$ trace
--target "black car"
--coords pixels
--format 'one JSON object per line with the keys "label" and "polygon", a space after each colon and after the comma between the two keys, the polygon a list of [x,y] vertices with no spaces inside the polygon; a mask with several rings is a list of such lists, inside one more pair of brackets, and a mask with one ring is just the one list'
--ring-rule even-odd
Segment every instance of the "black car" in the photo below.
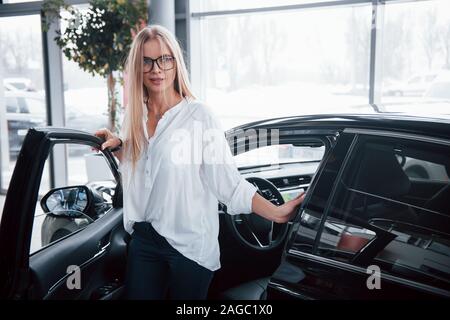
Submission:
{"label": "black car", "polygon": [[[23,92],[18,90],[16,91],[6,91],[5,96],[6,114],[8,130],[8,137],[10,157],[14,160],[19,153],[24,139],[28,129],[32,127],[43,126],[47,123],[45,119],[41,114],[33,114],[29,109],[35,109],[35,107],[40,101],[35,97],[38,97],[43,100],[43,98],[34,93]],[[44,108],[43,112],[45,112],[45,104]]]}
{"label": "black car", "polygon": [[[9,145],[11,159],[15,159],[19,153],[25,136],[29,128],[45,126],[47,123],[45,97],[40,93],[15,90],[17,91],[6,91],[5,94],[6,113],[8,125]],[[92,114],[87,114],[78,108],[67,103],[65,107],[66,119],[66,126],[78,130],[94,132],[96,129],[107,126],[107,116],[103,114],[102,115]],[[74,145],[69,151],[71,156],[79,154],[80,151]]]}
{"label": "black car", "polygon": [[[222,268],[216,272],[208,294],[210,299],[361,299],[450,298],[450,120],[434,119],[381,114],[377,115],[328,115],[281,118],[251,123],[226,132],[231,149],[236,152],[266,147],[258,142],[272,130],[277,132],[277,139],[269,140],[269,144],[279,144],[287,155],[301,148],[307,156],[312,151],[314,156],[292,161],[240,166],[241,173],[259,188],[261,194],[278,205],[301,190],[307,190],[307,196],[296,217],[287,224],[275,224],[254,214],[233,216],[226,214],[226,206],[219,204],[221,259]],[[70,185],[51,190],[40,199],[41,208],[52,221],[62,220],[79,227],[55,236],[62,227],[55,228],[40,249],[30,254],[33,226],[44,164],[53,147],[59,144],[76,143],[99,147],[101,141],[92,135],[78,131],[54,128],[36,128],[28,131],[8,190],[0,227],[0,285],[2,297],[21,299],[116,299],[122,298],[128,236],[122,225],[122,195],[117,162],[108,150],[102,153],[114,178],[114,187],[109,189],[110,201],[98,194],[102,184]],[[78,283],[71,282],[78,271]]]}

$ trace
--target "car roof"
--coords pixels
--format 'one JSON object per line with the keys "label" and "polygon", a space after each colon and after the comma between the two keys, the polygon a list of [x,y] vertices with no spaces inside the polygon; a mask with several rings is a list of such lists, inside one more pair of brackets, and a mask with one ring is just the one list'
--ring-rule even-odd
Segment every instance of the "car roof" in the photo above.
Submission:
{"label": "car roof", "polygon": [[329,132],[341,131],[345,129],[360,129],[399,132],[429,136],[439,138],[450,139],[450,117],[444,115],[441,117],[423,117],[392,113],[377,113],[375,114],[327,114],[285,117],[258,121],[237,127],[228,131],[227,134],[232,134],[232,132],[241,129],[256,128],[274,129],[276,128],[287,131],[296,129],[310,131],[313,135],[315,131],[320,131],[329,130]]}
{"label": "car roof", "polygon": [[27,98],[32,98],[36,99],[45,100],[45,94],[42,92],[26,91],[15,89],[17,90],[6,90],[4,93],[5,97]]}
{"label": "car roof", "polygon": [[30,83],[31,81],[30,79],[22,77],[11,77],[7,78],[3,78],[3,82],[8,83],[13,82],[17,82]]}

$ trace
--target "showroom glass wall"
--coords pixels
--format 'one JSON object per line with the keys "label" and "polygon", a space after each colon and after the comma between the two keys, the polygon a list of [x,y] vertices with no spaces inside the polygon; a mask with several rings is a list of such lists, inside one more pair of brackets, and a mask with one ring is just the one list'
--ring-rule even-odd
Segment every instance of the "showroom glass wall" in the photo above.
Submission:
{"label": "showroom glass wall", "polygon": [[[2,92],[1,96],[0,124],[1,136],[0,141],[1,187],[2,191],[8,189],[9,183],[22,143],[27,131],[30,127],[47,125],[47,112],[45,104],[46,97],[45,93],[43,59],[42,40],[42,34],[40,30],[40,14],[32,14],[16,17],[0,17],[0,83]],[[45,185],[49,186],[50,182],[49,169],[46,165],[42,180]]]}
{"label": "showroom glass wall", "polygon": [[[196,94],[210,105],[221,119],[225,128],[253,120],[277,116],[338,112],[371,112],[375,109],[383,111],[411,110],[411,103],[426,100],[441,101],[449,91],[445,89],[449,81],[445,71],[450,67],[450,1],[444,0],[379,1],[371,0],[226,0],[176,0],[176,33],[184,47]],[[45,92],[45,74],[62,75],[60,94],[66,106],[59,123],[76,126],[85,124],[85,115],[103,117],[106,110],[106,86],[103,79],[92,78],[63,57],[60,65],[53,62],[43,69],[43,53],[51,41],[46,40],[40,28],[39,18],[41,1],[0,0],[0,35],[6,39],[0,42],[6,49],[1,51],[0,78],[23,78],[17,83],[10,83],[0,88],[0,119],[7,120],[5,97],[12,89],[11,85],[19,86],[19,94],[30,94],[38,97],[29,101],[29,109],[41,114],[32,119],[47,121],[49,113],[60,107],[56,105],[42,109],[42,101],[52,101],[54,93]],[[6,193],[15,157],[11,157],[9,127],[0,122],[1,193]],[[53,186],[60,175],[66,180],[71,180],[66,166],[59,167],[59,171],[54,168],[47,168],[45,178]],[[69,161],[80,159],[76,150],[68,151]],[[83,4],[88,0],[67,0],[73,4]],[[436,112],[442,112],[441,104],[436,103]],[[23,92],[28,87],[37,91]],[[59,118],[53,116],[51,125]],[[26,48],[19,50],[22,44],[27,44]]]}
{"label": "showroom glass wall", "polygon": [[[93,75],[79,68],[78,64],[69,60],[63,54],[62,65],[64,88],[65,116],[65,125],[66,127],[93,133],[100,128],[108,127],[108,96],[106,79],[97,75]],[[86,150],[83,146],[79,146],[72,144],[67,147],[68,157],[67,170],[68,182],[72,181],[81,184],[86,183],[88,178],[84,169]],[[74,6],[82,12],[88,11],[89,4],[83,4]],[[63,33],[67,26],[61,21],[61,29]],[[118,93],[121,97],[122,93],[119,87]],[[65,16],[68,14],[64,11],[61,16]]]}
{"label": "showroom glass wall", "polygon": [[[0,79],[20,75],[21,81],[36,89],[29,94],[23,83],[15,83],[19,95],[32,94],[34,99],[29,101],[29,117],[38,118],[40,124],[28,124],[21,122],[23,129],[19,131],[23,136],[30,127],[49,124],[57,126],[64,126],[92,132],[96,129],[107,126],[107,91],[105,79],[84,72],[75,63],[68,61],[53,41],[54,29],[58,29],[59,23],[52,24],[49,33],[41,33],[40,16],[42,1],[0,0],[0,35],[7,35],[0,39],[0,48],[5,47],[0,57],[7,62],[0,64]],[[85,150],[75,145],[63,148],[55,147],[50,158],[46,163],[44,180],[40,190],[47,190],[52,187],[70,184],[84,184],[88,178],[86,170]],[[14,157],[7,152],[0,152],[3,156],[0,160],[0,215],[3,210],[4,199],[15,164]],[[175,0],[176,35],[186,48],[186,3],[182,0]],[[8,129],[7,124],[0,124],[1,134],[0,151],[10,149]],[[6,122],[5,92],[11,88],[10,84],[7,89],[0,85],[0,112],[0,119]],[[9,72],[15,64],[11,60],[16,57],[12,54],[17,54],[23,64],[30,64],[21,72]],[[81,9],[86,9],[88,0],[66,0],[65,2],[76,6]],[[119,102],[123,100],[122,88],[117,88],[119,95]],[[18,141],[16,150],[20,150],[22,141]],[[38,204],[36,215],[41,214]],[[64,30],[65,26],[61,23],[60,27]],[[40,117],[33,117],[38,112]],[[18,50],[23,46],[26,50]],[[2,69],[5,63],[6,69]]]}
{"label": "showroom glass wall", "polygon": [[[8,133],[2,136],[2,145],[5,149],[9,148],[9,161],[7,157],[7,152],[3,153],[2,189],[7,189],[19,150],[26,131],[29,127],[47,125],[47,119],[42,52],[42,34],[40,28],[40,15],[27,15],[18,17],[6,17],[0,18],[0,49],[4,54],[1,59],[6,111],[6,117]],[[101,127],[107,127],[107,95],[106,80],[101,77],[92,75],[80,69],[77,64],[63,56],[63,71],[65,110],[65,126],[72,128],[92,132]],[[74,146],[73,150],[69,150],[69,162],[77,162],[82,161],[82,155]],[[49,185],[48,167],[44,177]],[[63,31],[65,26],[61,25]]]}
{"label": "showroom glass wall", "polygon": [[[450,65],[450,1],[444,0],[379,1],[363,0],[322,1],[318,0],[252,0],[248,1],[190,0],[190,49],[192,77],[196,92],[216,111],[225,129],[247,122],[269,117],[325,113],[370,113],[376,111],[400,111],[411,112],[411,103],[420,109],[418,103],[443,96],[443,84],[432,90],[438,79],[445,78]],[[424,112],[449,113],[436,104],[436,108]]]}
{"label": "showroom glass wall", "polygon": [[[381,58],[383,71],[382,76],[382,85],[381,102],[389,105],[388,111],[410,112],[431,114],[432,113],[449,113],[448,107],[438,102],[445,100],[450,100],[450,1],[444,0],[435,0],[431,1],[421,1],[410,3],[391,3],[385,6],[384,17],[384,38]],[[418,102],[432,102],[426,110],[422,110]]]}
{"label": "showroom glass wall", "polygon": [[[0,5],[0,70],[0,83],[4,83],[0,90],[0,102],[1,138],[0,145],[1,155],[0,214],[3,209],[4,198],[24,136],[30,127],[46,126],[52,118],[52,125],[68,127],[92,132],[96,129],[107,126],[107,93],[106,80],[100,77],[95,77],[80,69],[77,64],[67,60],[58,47],[51,42],[52,34],[42,33],[40,13],[42,2],[20,3],[25,1],[3,1]],[[84,150],[75,145],[67,149],[57,147],[51,155],[52,161],[46,161],[45,169],[40,189],[40,194],[52,186],[62,185],[64,181],[81,184],[87,182],[84,160]],[[59,86],[61,92],[54,92],[51,96],[46,90],[58,88],[53,81],[59,77],[60,81]],[[86,7],[85,1],[67,1],[81,8]],[[53,114],[50,118],[48,105],[50,101]],[[40,214],[40,206],[36,206],[36,215]],[[60,95],[61,99],[54,99],[55,94]],[[60,61],[53,58],[59,55]],[[57,101],[64,101],[63,106]],[[61,28],[66,28],[62,23]]]}

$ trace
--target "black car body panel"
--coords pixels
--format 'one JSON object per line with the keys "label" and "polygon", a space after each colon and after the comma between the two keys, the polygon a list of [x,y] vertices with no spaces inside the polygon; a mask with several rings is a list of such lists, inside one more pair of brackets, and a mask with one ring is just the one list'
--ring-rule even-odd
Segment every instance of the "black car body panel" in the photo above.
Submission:
{"label": "black car body panel", "polygon": [[[326,152],[311,181],[306,198],[291,226],[284,247],[278,252],[255,259],[261,266],[265,257],[270,257],[269,269],[274,268],[265,296],[269,299],[380,299],[450,297],[449,290],[444,286],[429,284],[426,269],[423,275],[428,280],[422,282],[382,273],[382,290],[369,290],[367,286],[367,267],[378,252],[391,241],[394,236],[379,226],[363,221],[358,221],[373,238],[359,248],[350,262],[338,261],[347,257],[347,252],[336,252],[336,257],[329,258],[318,254],[322,231],[332,229],[327,221],[333,198],[339,196],[336,191],[353,151],[358,145],[360,136],[371,136],[384,138],[405,139],[431,145],[450,146],[450,120],[411,117],[391,114],[381,115],[328,115],[289,117],[255,122],[240,126],[225,132],[234,155],[243,150],[239,148],[244,144],[246,150],[260,147],[258,140],[270,130],[278,130],[277,141],[269,139],[269,143],[292,144],[316,147],[326,145]],[[11,298],[35,298],[58,299],[81,299],[102,298],[102,287],[111,283],[121,286],[123,278],[127,237],[122,225],[120,177],[115,160],[109,151],[105,151],[105,156],[118,183],[118,187],[113,200],[115,204],[111,212],[87,227],[41,251],[29,256],[30,239],[34,211],[29,210],[35,206],[44,162],[52,145],[59,142],[81,143],[99,147],[102,141],[87,133],[61,128],[39,128],[30,130],[23,144],[9,188],[0,227],[1,279],[1,296]],[[216,274],[227,273],[217,284],[218,291],[227,287],[227,279],[240,270],[241,274],[229,281],[228,285],[238,285],[242,280],[239,276],[251,277],[251,270],[232,263],[245,263],[246,256],[232,257],[236,247],[229,251],[221,244],[225,259],[228,263]],[[68,264],[82,265],[90,276],[84,280],[85,291],[76,293],[70,292],[62,285],[67,277],[65,268]],[[48,274],[48,262],[52,258],[56,264],[53,274]],[[428,183],[419,180],[413,187],[426,190]],[[320,213],[306,221],[306,216],[312,211]],[[225,236],[219,241],[228,241]],[[254,277],[264,276],[262,272]],[[28,288],[31,282],[35,288]]]}
{"label": "black car body panel", "polygon": [[429,136],[446,139],[450,138],[450,129],[449,131],[450,119],[447,117],[437,118],[409,116],[401,114],[382,114],[340,115],[319,115],[288,117],[278,118],[253,122],[237,127],[227,131],[227,135],[232,134],[236,131],[250,128],[257,129],[278,129],[283,132],[285,136],[300,133],[306,133],[310,132],[315,133],[332,133],[348,128],[380,130],[385,130],[400,133],[405,133]]}
{"label": "black car body panel", "polygon": [[[308,230],[300,230],[300,214],[295,221],[292,231],[289,236],[281,264],[270,280],[267,293],[267,299],[290,299],[294,298],[307,299],[394,299],[450,297],[449,286],[439,287],[433,286],[417,281],[382,273],[382,290],[369,290],[366,283],[369,275],[365,263],[345,263],[321,256],[316,253],[317,245],[326,217],[326,213],[318,218],[320,222],[317,232],[299,239],[296,234],[307,234]],[[355,117],[346,117],[333,122],[339,137],[336,144],[327,156],[333,160],[325,159],[310,186],[310,191],[305,203],[307,207],[321,207],[319,211],[328,212],[331,200],[336,189],[336,184],[339,179],[348,157],[359,134],[383,137],[405,138],[430,144],[450,146],[450,121],[433,119],[434,120],[403,117],[387,117],[383,116],[370,119]],[[314,125],[329,128],[331,123],[319,116],[313,118]],[[373,254],[390,242],[389,238],[386,243],[376,250]]]}

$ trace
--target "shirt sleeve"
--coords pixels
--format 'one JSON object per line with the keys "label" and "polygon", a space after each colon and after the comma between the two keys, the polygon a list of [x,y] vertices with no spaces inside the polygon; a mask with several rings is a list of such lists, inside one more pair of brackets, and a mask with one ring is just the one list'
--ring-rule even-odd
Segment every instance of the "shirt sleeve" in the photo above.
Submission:
{"label": "shirt sleeve", "polygon": [[203,159],[200,169],[201,174],[207,186],[220,202],[227,206],[227,213],[232,214],[246,214],[252,212],[252,200],[257,188],[246,180],[239,172],[235,163],[228,143],[223,130],[220,124],[213,114],[208,114],[203,121]]}

